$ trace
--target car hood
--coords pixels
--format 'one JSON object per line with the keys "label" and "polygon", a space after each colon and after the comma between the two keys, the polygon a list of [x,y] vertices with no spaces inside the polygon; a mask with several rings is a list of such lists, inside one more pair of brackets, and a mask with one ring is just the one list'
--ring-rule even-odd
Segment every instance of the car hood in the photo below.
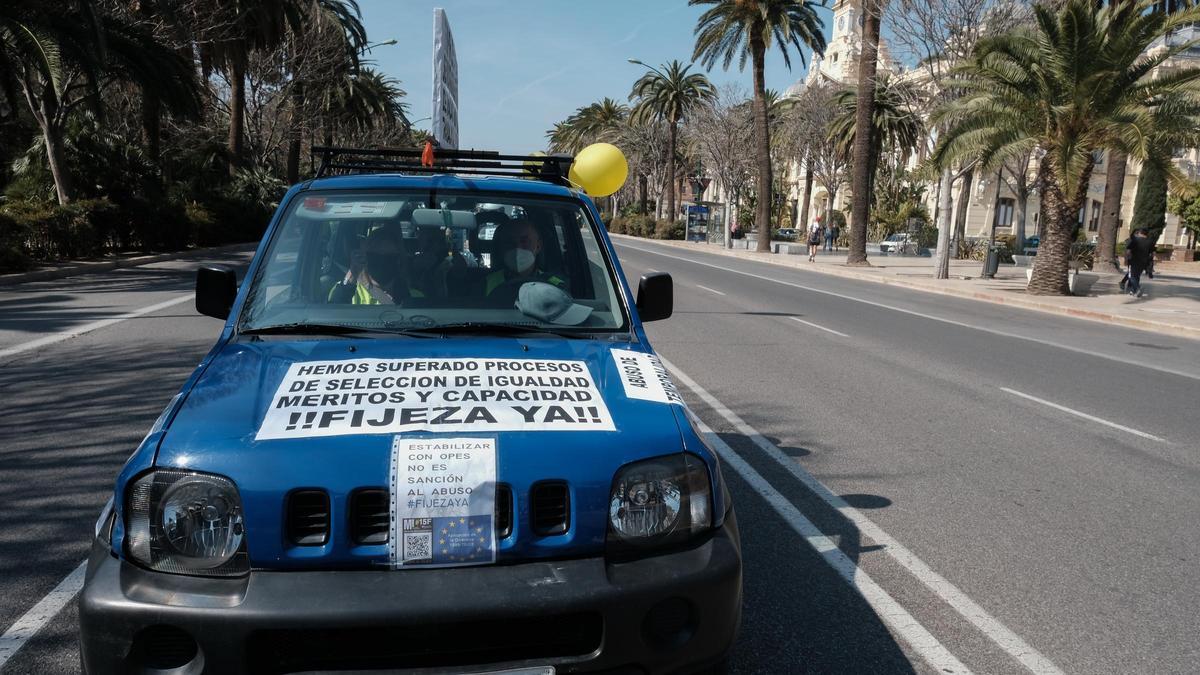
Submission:
{"label": "car hood", "polygon": [[[476,437],[496,439],[497,481],[511,485],[517,500],[517,518],[527,517],[528,503],[520,497],[538,480],[562,480],[570,486],[573,523],[569,534],[544,540],[523,539],[501,542],[500,557],[520,558],[590,554],[602,550],[607,526],[607,504],[614,472],[629,461],[681,452],[681,406],[629,396],[616,359],[631,352],[649,353],[645,345],[556,338],[469,337],[294,340],[271,337],[234,341],[222,347],[212,358],[170,424],[157,453],[156,465],[217,473],[237,483],[246,515],[250,556],[255,566],[286,568],[377,562],[387,548],[353,547],[338,530],[338,523],[348,520],[349,494],[359,488],[388,486],[393,439]],[[576,374],[589,376],[599,401],[543,402],[543,408],[558,404],[562,410],[547,419],[544,410],[528,424],[511,424],[496,410],[464,425],[467,405],[446,420],[459,424],[431,425],[429,415],[414,418],[407,426],[376,428],[366,422],[384,419],[377,409],[366,413],[352,427],[352,415],[324,421],[321,407],[278,409],[301,369],[321,363],[339,368],[398,360],[461,362],[489,360],[575,364]],[[301,550],[286,543],[284,503],[289,492],[301,488],[323,489],[329,493],[334,537],[328,546]],[[535,376],[554,377],[556,372],[533,371]],[[362,374],[345,375],[361,383]],[[541,385],[552,390],[556,380]]]}

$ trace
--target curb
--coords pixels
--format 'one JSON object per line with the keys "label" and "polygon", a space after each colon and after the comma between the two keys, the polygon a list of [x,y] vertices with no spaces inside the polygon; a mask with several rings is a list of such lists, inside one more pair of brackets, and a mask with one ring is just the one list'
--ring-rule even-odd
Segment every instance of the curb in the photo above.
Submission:
{"label": "curb", "polygon": [[59,267],[20,273],[4,274],[0,275],[0,286],[8,286],[37,281],[54,280],[79,275],[133,267],[186,258],[192,256],[226,252],[258,245],[252,242],[214,247],[191,249],[183,251],[130,257],[121,259],[95,262],[75,262]]}
{"label": "curb", "polygon": [[1058,306],[1024,298],[1014,298],[983,291],[969,291],[951,288],[936,288],[913,283],[903,279],[882,277],[874,275],[857,273],[850,270],[822,265],[805,267],[774,260],[766,260],[722,249],[708,250],[690,242],[667,240],[653,240],[621,234],[610,234],[609,236],[633,242],[646,241],[686,250],[692,250],[765,263],[793,269],[806,270],[828,275],[912,289],[929,293],[976,300],[1052,314],[1118,325],[1194,339],[1200,339],[1200,328],[1147,319],[1134,318],[1102,311]]}

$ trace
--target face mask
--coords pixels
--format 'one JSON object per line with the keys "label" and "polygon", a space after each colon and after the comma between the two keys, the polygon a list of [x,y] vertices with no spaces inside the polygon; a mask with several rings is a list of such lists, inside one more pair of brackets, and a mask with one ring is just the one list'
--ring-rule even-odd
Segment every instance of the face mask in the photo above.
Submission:
{"label": "face mask", "polygon": [[533,266],[536,258],[535,254],[531,251],[521,248],[516,248],[505,253],[505,264],[511,270],[518,273],[523,273]]}
{"label": "face mask", "polygon": [[369,254],[367,256],[367,270],[370,277],[381,284],[385,285],[391,282],[395,278],[397,271],[397,262],[394,254]]}

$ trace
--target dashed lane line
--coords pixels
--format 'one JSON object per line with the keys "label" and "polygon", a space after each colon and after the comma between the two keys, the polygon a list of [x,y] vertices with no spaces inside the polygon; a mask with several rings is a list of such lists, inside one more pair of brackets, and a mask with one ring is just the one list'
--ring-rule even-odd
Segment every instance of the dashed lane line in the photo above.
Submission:
{"label": "dashed lane line", "polygon": [[862,534],[882,546],[884,552],[985,636],[1032,673],[1039,675],[1064,675],[1058,667],[950,582],[933,570],[922,560],[839,496],[834,494],[818,480],[681,370],[663,358],[662,362],[679,380],[740,433],[748,438],[778,464],[806,486],[811,492],[854,524]]}
{"label": "dashed lane line", "polygon": [[844,333],[822,326],[818,324],[795,317],[788,317],[792,320],[805,325],[836,335],[846,338],[851,337]]}
{"label": "dashed lane line", "polygon": [[697,288],[722,296],[726,296],[726,293],[698,284],[695,284]]}
{"label": "dashed lane line", "polygon": [[999,387],[1000,390],[1010,394],[1084,419],[1143,438],[1163,443],[1168,442],[1164,439],[1136,429],[1115,423],[1026,393],[1006,387]]}

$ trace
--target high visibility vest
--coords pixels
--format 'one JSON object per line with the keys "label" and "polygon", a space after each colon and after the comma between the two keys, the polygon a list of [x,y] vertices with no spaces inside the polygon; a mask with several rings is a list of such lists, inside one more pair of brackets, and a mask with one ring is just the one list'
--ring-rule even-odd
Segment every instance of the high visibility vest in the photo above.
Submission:
{"label": "high visibility vest", "polygon": [[[510,279],[506,270],[501,269],[492,272],[486,277],[485,296],[489,296],[499,287]],[[531,281],[544,281],[561,288],[565,286],[565,280],[552,275],[543,279],[539,278],[543,275],[536,273],[530,277]]]}
{"label": "high visibility vest", "polygon": [[[354,293],[349,304],[360,305],[379,305],[383,303],[371,294],[370,290],[361,283],[356,283]],[[408,289],[409,297],[418,298],[423,298],[426,296],[420,290],[409,287]],[[340,283],[332,288],[329,294],[328,300],[332,301]]]}

